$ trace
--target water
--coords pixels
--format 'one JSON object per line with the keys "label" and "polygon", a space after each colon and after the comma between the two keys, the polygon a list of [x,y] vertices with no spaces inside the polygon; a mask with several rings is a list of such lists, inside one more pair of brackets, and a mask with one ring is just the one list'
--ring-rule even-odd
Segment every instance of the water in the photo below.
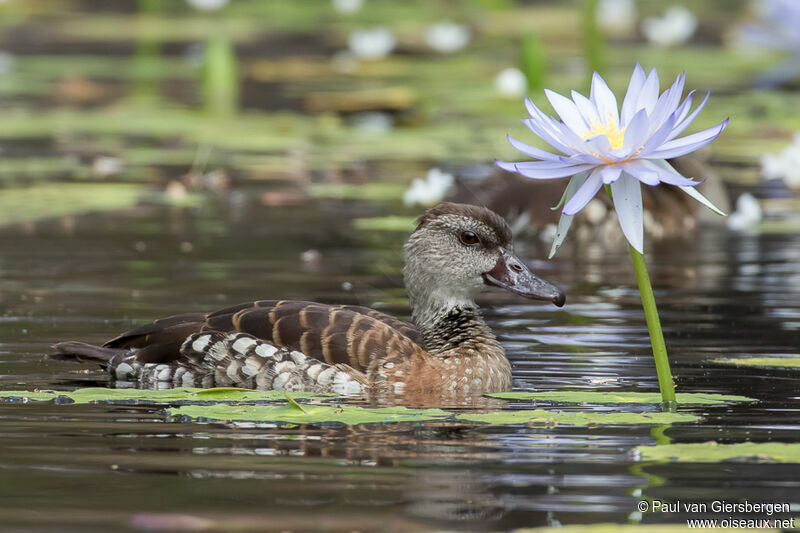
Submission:
{"label": "water", "polygon": [[[627,521],[641,497],[661,499],[795,501],[800,483],[794,466],[738,463],[642,465],[632,451],[635,446],[666,442],[796,442],[800,434],[796,371],[731,368],[708,363],[714,357],[797,354],[800,323],[800,235],[735,236],[709,227],[696,239],[650,245],[649,262],[679,391],[743,394],[759,399],[759,403],[689,409],[703,417],[701,423],[661,427],[502,427],[441,423],[341,427],[169,422],[157,409],[141,406],[0,404],[0,519],[9,531],[92,531],[157,529],[220,530],[498,530],[537,525]],[[385,206],[362,202],[316,200],[294,207],[229,204],[223,196],[196,209],[144,206],[132,211],[72,217],[0,230],[0,389],[66,388],[106,384],[102,371],[41,358],[52,343],[70,338],[98,343],[140,322],[179,312],[214,309],[254,298],[297,298],[382,306],[388,313],[409,316],[401,297],[401,233],[355,232],[351,217],[385,212]],[[545,244],[526,239],[516,246],[538,275],[565,288],[569,301],[563,309],[494,291],[482,299],[486,315],[513,360],[515,390],[656,391],[657,385],[644,321],[625,252],[568,244],[553,262],[543,261]],[[644,513],[643,522],[681,521],[681,515]],[[653,407],[587,406],[607,411]],[[532,403],[510,402],[509,408],[530,408]]]}

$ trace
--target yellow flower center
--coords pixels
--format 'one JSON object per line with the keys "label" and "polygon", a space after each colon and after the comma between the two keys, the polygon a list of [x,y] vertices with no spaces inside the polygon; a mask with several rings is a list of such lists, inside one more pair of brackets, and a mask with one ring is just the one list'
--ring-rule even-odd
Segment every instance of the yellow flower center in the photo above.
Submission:
{"label": "yellow flower center", "polygon": [[604,135],[608,138],[611,149],[619,149],[623,147],[624,135],[625,128],[619,129],[615,119],[610,117],[606,124],[603,124],[598,121],[593,120],[591,124],[591,129],[584,134],[583,139],[585,140],[600,135]]}

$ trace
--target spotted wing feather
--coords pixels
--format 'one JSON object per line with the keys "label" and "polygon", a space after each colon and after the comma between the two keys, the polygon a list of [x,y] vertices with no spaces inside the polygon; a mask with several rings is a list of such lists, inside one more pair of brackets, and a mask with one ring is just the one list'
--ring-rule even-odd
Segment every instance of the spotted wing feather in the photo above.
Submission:
{"label": "spotted wing feather", "polygon": [[373,358],[389,352],[401,357],[421,351],[419,332],[412,325],[371,309],[357,306],[331,305],[300,301],[280,301],[271,300],[254,302],[248,306],[239,305],[207,316],[205,329],[212,331],[238,331],[273,343],[278,346],[285,346],[330,364],[346,364],[364,372]]}
{"label": "spotted wing feather", "polygon": [[345,364],[364,372],[374,357],[389,353],[397,357],[405,357],[422,351],[420,333],[413,325],[370,308],[348,305],[328,305],[312,302],[298,301],[262,300],[237,305],[209,314],[193,313],[164,318],[131,330],[105,343],[104,347],[131,349],[136,351],[136,360],[141,363],[171,363],[181,357],[181,346],[188,336],[205,331],[242,332],[280,347],[287,347],[329,364]]}

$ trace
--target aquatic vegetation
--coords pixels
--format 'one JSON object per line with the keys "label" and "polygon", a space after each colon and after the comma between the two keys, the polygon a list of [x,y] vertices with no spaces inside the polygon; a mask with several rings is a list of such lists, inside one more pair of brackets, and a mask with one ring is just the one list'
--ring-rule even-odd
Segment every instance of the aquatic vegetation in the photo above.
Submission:
{"label": "aquatic vegetation", "polygon": [[403,203],[408,206],[418,205],[431,206],[442,201],[445,197],[448,191],[454,185],[454,179],[453,175],[442,171],[437,168],[432,168],[427,174],[425,178],[418,178],[412,181],[411,185],[403,194]]}
{"label": "aquatic vegetation", "polygon": [[763,154],[760,159],[762,176],[766,179],[782,179],[790,188],[800,188],[800,133],[795,133],[792,143],[787,146],[778,154]]}
{"label": "aquatic vegetation", "polygon": [[641,183],[653,186],[663,183],[674,185],[718,213],[723,214],[694,188],[699,182],[685,178],[664,160],[691,153],[713,141],[727,127],[728,119],[717,125],[681,138],[677,138],[694,120],[705,105],[709,96],[691,113],[692,92],[681,102],[686,75],[680,74],[671,87],[659,96],[659,78],[655,67],[648,76],[637,62],[620,110],[616,97],[601,76],[596,71],[592,79],[590,99],[572,90],[572,100],[546,89],[546,96],[562,121],[558,121],[543,113],[529,98],[524,101],[530,117],[523,122],[538,136],[563,155],[555,154],[524,143],[508,135],[510,144],[521,152],[539,160],[531,162],[496,162],[499,167],[532,179],[553,179],[572,176],[558,206],[563,208],[550,255],[554,255],[566,236],[573,216],[587,205],[604,185],[613,202],[623,233],[628,241],[646,316],[664,402],[675,401],[674,388],[654,298],[643,256],[643,216]]}
{"label": "aquatic vegetation", "polygon": [[42,183],[27,187],[3,188],[0,197],[0,225],[15,224],[59,216],[83,214],[96,211],[130,208],[137,204],[145,191],[144,186],[137,184],[77,183]]}
{"label": "aquatic vegetation", "polygon": [[727,127],[728,119],[718,125],[684,137],[676,139],[694,120],[705,105],[708,97],[690,114],[693,91],[681,102],[685,78],[681,74],[669,89],[659,96],[659,78],[655,68],[647,75],[638,63],[633,71],[620,112],[615,96],[598,72],[593,75],[590,99],[574,91],[571,100],[547,89],[546,96],[561,118],[560,122],[546,115],[529,98],[524,101],[530,117],[523,121],[535,134],[564,155],[556,154],[530,146],[509,136],[509,142],[519,151],[538,160],[533,162],[515,162],[497,161],[498,167],[535,179],[553,179],[572,176],[559,206],[563,205],[559,231],[551,252],[552,257],[565,238],[573,215],[582,209],[604,185],[609,186],[622,230],[631,246],[639,253],[644,252],[640,182],[652,186],[664,183],[677,186],[712,209],[718,210],[693,188],[700,183],[683,177],[663,160],[693,152],[714,140]]}
{"label": "aquatic vegetation", "polygon": [[296,424],[337,423],[348,425],[378,423],[420,422],[445,419],[452,414],[438,409],[411,409],[403,407],[365,408],[356,406],[340,405],[304,405],[289,402],[279,405],[234,405],[220,404],[208,406],[191,405],[167,409],[168,414],[172,417],[186,417],[196,419],[257,422],[279,422]]}
{"label": "aquatic vegetation", "polygon": [[205,45],[205,58],[203,66],[203,92],[204,104],[206,111],[213,115],[230,115],[238,111],[239,101],[239,87],[237,63],[233,46],[224,34],[218,34],[209,38]]}
{"label": "aquatic vegetation", "polygon": [[470,39],[469,29],[465,26],[454,23],[450,21],[443,21],[428,27],[425,32],[425,40],[429,47],[438,53],[447,54],[456,52],[466,47]]}
{"label": "aquatic vegetation", "polygon": [[680,5],[674,5],[667,8],[663,17],[648,17],[642,23],[642,31],[648,41],[657,46],[664,47],[673,47],[684,43],[689,40],[694,33],[698,25],[697,18],[693,13],[686,8]]}
{"label": "aquatic vegetation", "polygon": [[383,231],[412,232],[415,226],[416,217],[392,216],[384,217],[362,218],[353,219],[353,227],[358,230],[367,231]]}
{"label": "aquatic vegetation", "polygon": [[[280,391],[264,391],[235,388],[217,388],[201,389],[184,387],[161,390],[92,387],[66,391],[45,390],[31,391],[8,390],[0,391],[0,398],[30,401],[56,401],[60,403],[69,403],[82,404],[100,402],[130,402],[159,404],[163,403],[202,402],[223,402],[286,401],[287,393]],[[292,398],[321,400],[332,399],[332,394],[292,393]]]}
{"label": "aquatic vegetation", "polygon": [[599,26],[606,32],[611,35],[624,35],[630,33],[634,30],[637,17],[636,5],[634,0],[600,0],[597,8],[596,19]]}
{"label": "aquatic vegetation", "polygon": [[[589,403],[593,404],[642,403],[656,404],[662,401],[661,395],[657,393],[625,392],[568,391],[554,391],[550,392],[509,392],[489,394],[490,397],[511,400],[535,400],[564,403]],[[756,401],[745,396],[704,393],[679,393],[675,395],[677,402],[684,405],[721,405],[732,403]]]}
{"label": "aquatic vegetation", "polygon": [[186,0],[189,5],[198,10],[203,11],[216,11],[224,7],[228,4],[228,0]]}
{"label": "aquatic vegetation", "polygon": [[527,81],[527,90],[543,90],[545,83],[547,66],[546,61],[546,56],[541,39],[538,34],[528,32],[522,37],[522,48],[520,56],[520,69],[524,74]]}
{"label": "aquatic vegetation", "polygon": [[502,98],[513,99],[522,96],[527,92],[527,79],[524,73],[520,70],[516,68],[511,67],[502,70],[497,75],[495,79],[495,90]]}
{"label": "aquatic vegetation", "polygon": [[725,365],[753,367],[773,368],[800,368],[800,357],[744,357],[742,358],[721,358],[713,359],[712,362]]}
{"label": "aquatic vegetation", "polygon": [[589,72],[605,72],[606,62],[606,44],[601,30],[598,23],[598,13],[600,6],[598,0],[583,0],[582,26],[583,44],[583,51],[586,59]]}
{"label": "aquatic vegetation", "polygon": [[743,193],[737,198],[736,205],[736,209],[728,218],[726,222],[728,227],[735,231],[750,231],[756,228],[763,218],[763,214],[762,209],[757,199],[751,193]]}
{"label": "aquatic vegetation", "polygon": [[[157,390],[86,388],[73,391],[0,391],[0,398],[25,403],[32,401],[52,401],[58,403],[123,403],[180,405],[166,410],[169,416],[208,420],[263,422],[280,422],[297,424],[333,422],[348,425],[370,423],[439,421],[484,423],[493,425],[526,424],[547,426],[568,425],[582,426],[591,425],[635,425],[666,424],[695,421],[699,418],[692,414],[671,412],[609,413],[590,411],[522,410],[507,410],[482,413],[455,413],[435,408],[411,409],[404,407],[364,407],[331,403],[336,398],[330,395],[306,393],[288,393],[281,391],[262,391],[233,388],[194,389],[188,388]],[[316,402],[299,404],[295,399],[307,399]]]}
{"label": "aquatic vegetation", "polygon": [[607,413],[587,411],[553,411],[538,409],[536,410],[510,411],[500,411],[477,414],[463,414],[456,416],[457,420],[464,421],[480,422],[494,425],[521,424],[552,426],[562,425],[579,426],[612,425],[663,424],[667,424],[698,421],[698,417],[687,413],[661,412],[629,413]]}
{"label": "aquatic vegetation", "polygon": [[351,15],[361,10],[363,6],[364,0],[332,0],[332,5],[337,12],[344,15]]}
{"label": "aquatic vegetation", "polygon": [[378,26],[373,28],[353,31],[348,38],[348,44],[350,51],[354,54],[356,58],[363,60],[376,60],[384,58],[390,54],[396,45],[396,38],[392,32],[387,28]]}
{"label": "aquatic vegetation", "polygon": [[653,446],[640,446],[635,449],[640,455],[640,461],[667,462],[713,463],[727,461],[745,462],[800,463],[800,444],[796,443],[768,442],[747,442],[732,444],[722,444],[711,440],[711,442],[678,444],[669,444]]}

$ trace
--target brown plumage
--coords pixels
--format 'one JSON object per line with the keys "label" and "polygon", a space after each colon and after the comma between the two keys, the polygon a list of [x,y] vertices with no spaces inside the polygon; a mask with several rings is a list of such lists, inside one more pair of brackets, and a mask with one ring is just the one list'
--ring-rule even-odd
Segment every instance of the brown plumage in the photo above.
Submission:
{"label": "brown plumage", "polygon": [[563,295],[554,287],[535,277],[511,251],[511,232],[502,217],[485,208],[458,204],[441,204],[424,213],[406,246],[405,278],[416,326],[370,308],[350,305],[329,305],[305,301],[263,300],[241,304],[208,314],[196,313],[173,316],[143,325],[106,342],[102,347],[73,342],[56,344],[53,359],[95,361],[108,368],[117,379],[136,382],[140,386],[213,386],[230,385],[291,390],[358,392],[368,389],[396,393],[480,393],[510,389],[510,368],[503,349],[479,314],[472,297],[487,285],[497,286],[529,298],[546,299],[563,306]]}

